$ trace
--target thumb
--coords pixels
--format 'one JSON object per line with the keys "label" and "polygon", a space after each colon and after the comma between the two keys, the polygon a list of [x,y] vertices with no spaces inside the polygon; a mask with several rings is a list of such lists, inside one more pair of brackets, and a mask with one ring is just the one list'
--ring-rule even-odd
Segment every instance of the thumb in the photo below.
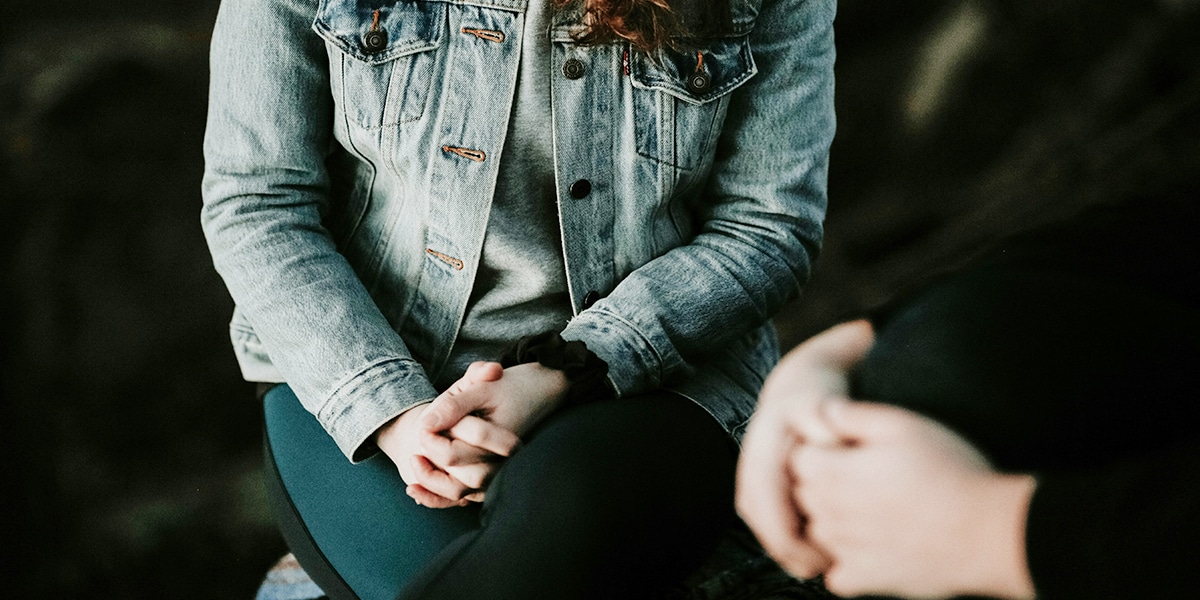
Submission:
{"label": "thumb", "polygon": [[455,395],[443,394],[433,401],[421,416],[421,426],[430,431],[439,432],[449,429],[468,415],[484,406],[486,395],[460,393]]}
{"label": "thumb", "polygon": [[462,396],[475,384],[497,381],[503,377],[504,370],[500,363],[495,362],[475,361],[470,364],[462,377],[436,398],[422,416],[421,425],[431,431],[442,431],[450,428],[465,416],[480,408],[482,400],[473,401]]}
{"label": "thumb", "polygon": [[913,419],[915,415],[904,409],[885,404],[850,400],[846,398],[830,398],[823,400],[817,411],[819,417],[833,433],[845,443],[858,443],[890,437],[900,428]]}
{"label": "thumb", "polygon": [[452,395],[463,391],[471,385],[486,382],[496,381],[502,378],[504,370],[500,363],[494,362],[476,361],[471,363],[462,377],[452,385],[449,391]]}

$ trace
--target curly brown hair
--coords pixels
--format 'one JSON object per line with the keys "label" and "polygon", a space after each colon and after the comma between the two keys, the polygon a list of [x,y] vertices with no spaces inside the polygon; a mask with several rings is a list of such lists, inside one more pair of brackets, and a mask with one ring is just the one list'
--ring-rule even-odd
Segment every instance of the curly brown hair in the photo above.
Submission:
{"label": "curly brown hair", "polygon": [[[669,4],[667,0],[554,0],[555,6],[562,7],[578,1],[585,2],[585,22],[589,28],[576,40],[582,44],[599,44],[622,40],[629,42],[634,47],[647,52],[666,46],[674,46],[677,39],[703,35],[726,24],[728,20],[728,0],[676,0]],[[670,4],[685,5],[681,10],[674,9]]]}

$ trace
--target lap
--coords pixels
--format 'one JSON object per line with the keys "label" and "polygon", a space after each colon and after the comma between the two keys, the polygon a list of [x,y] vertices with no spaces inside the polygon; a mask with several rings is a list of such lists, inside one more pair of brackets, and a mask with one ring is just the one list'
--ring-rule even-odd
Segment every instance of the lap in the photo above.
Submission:
{"label": "lap", "polygon": [[[477,551],[489,544],[544,546],[559,554],[597,551],[558,542],[595,535],[597,544],[629,544],[632,539],[653,538],[655,529],[670,537],[671,518],[688,519],[687,505],[695,506],[688,529],[723,510],[732,518],[731,503],[735,449],[719,426],[700,406],[679,396],[665,393],[578,406],[556,413],[530,435],[525,446],[498,473],[485,502],[482,525],[493,530],[487,540],[472,542]],[[358,464],[350,464],[286,386],[277,386],[265,398],[270,477],[277,472],[286,502],[275,502],[277,514],[290,503],[303,535],[293,533],[288,540],[303,564],[306,557],[294,545],[312,545],[308,562],[328,561],[326,580],[339,576],[359,598],[392,598],[432,565],[448,564],[445,553],[459,553],[463,539],[481,530],[480,507],[438,510],[418,506],[403,493],[405,485],[388,459],[380,454]],[[543,523],[553,510],[564,522],[584,526],[607,522],[613,526],[574,531]],[[711,535],[700,531],[700,537],[715,544],[723,524],[718,520]],[[485,551],[521,556],[520,549],[507,547]],[[535,561],[555,560],[557,555],[543,550]],[[320,570],[321,565],[304,564],[307,570]],[[278,515],[286,532],[287,515]]]}
{"label": "lap", "polygon": [[[358,464],[350,463],[286,385],[273,388],[264,399],[268,452],[267,478],[277,476],[287,497],[272,503],[289,545],[316,581],[328,593],[337,597],[337,582],[329,580],[339,576],[360,599],[393,598],[435,552],[478,525],[478,507],[435,510],[419,506],[405,494],[405,484],[388,458],[380,453]],[[294,509],[294,515],[280,514]],[[295,521],[289,532],[288,520]]]}

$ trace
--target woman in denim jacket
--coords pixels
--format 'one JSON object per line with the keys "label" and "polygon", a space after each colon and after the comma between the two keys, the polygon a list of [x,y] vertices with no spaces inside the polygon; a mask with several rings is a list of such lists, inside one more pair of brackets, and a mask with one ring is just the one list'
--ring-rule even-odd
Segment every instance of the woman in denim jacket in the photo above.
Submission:
{"label": "woman in denim jacket", "polygon": [[833,0],[696,0],[670,4],[636,0],[599,0],[552,5],[550,0],[224,0],[214,34],[202,220],[215,263],[237,304],[230,331],[243,374],[250,381],[276,383],[265,396],[269,487],[287,542],[316,581],[333,597],[514,598],[640,597],[663,591],[699,565],[731,518],[735,448],[763,379],[778,357],[770,316],[804,285],[821,242],[828,150],[833,133]]}

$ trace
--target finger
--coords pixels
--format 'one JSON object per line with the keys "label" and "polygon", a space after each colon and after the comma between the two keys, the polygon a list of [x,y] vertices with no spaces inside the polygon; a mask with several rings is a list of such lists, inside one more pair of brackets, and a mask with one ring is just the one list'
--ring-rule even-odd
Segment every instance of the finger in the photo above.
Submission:
{"label": "finger", "polygon": [[843,397],[832,397],[826,396],[811,402],[797,404],[792,411],[783,412],[780,416],[788,430],[807,444],[829,446],[841,446],[845,441],[839,431],[832,426],[825,417],[823,410],[824,406],[830,402],[845,401]]}
{"label": "finger", "polygon": [[437,468],[434,464],[424,457],[419,455],[412,455],[412,464],[415,477],[418,483],[426,489],[440,496],[456,501],[461,499],[467,494],[474,491],[452,477],[447,473]]}
{"label": "finger", "polygon": [[438,432],[447,430],[464,417],[485,407],[488,399],[487,395],[468,393],[464,392],[453,394],[446,393],[441,395],[433,401],[421,416],[420,424],[426,430]]}
{"label": "finger", "polygon": [[477,503],[481,503],[486,499],[485,491],[481,491],[483,490],[466,495],[463,499],[472,502]]}
{"label": "finger", "polygon": [[860,569],[856,569],[840,563],[834,563],[824,577],[825,588],[839,597],[852,597],[885,590],[875,590],[858,576],[854,572],[858,571],[860,575],[865,572]]}
{"label": "finger", "polygon": [[873,343],[874,336],[870,323],[860,320],[836,326],[808,340],[786,355],[767,379],[760,394],[759,412],[770,411],[785,421],[794,434],[811,443],[833,445],[839,442],[836,436],[819,417],[815,408],[826,398],[845,396],[849,391],[849,371],[864,357]]}
{"label": "finger", "polygon": [[823,506],[819,501],[837,482],[845,466],[844,462],[839,466],[838,459],[846,456],[855,449],[842,449],[811,445],[803,445],[794,449],[788,457],[788,475],[799,483],[790,490],[795,504],[805,507],[805,514],[812,518],[817,518],[821,515],[818,509]]}
{"label": "finger", "polygon": [[452,396],[465,390],[468,386],[479,383],[498,380],[502,378],[503,374],[503,368],[499,363],[495,362],[475,361],[470,364],[463,376],[452,385],[446,392]]}
{"label": "finger", "polygon": [[454,506],[461,506],[465,504],[464,500],[455,501],[433,493],[419,484],[413,484],[406,487],[406,494],[415,500],[419,505],[431,508],[448,508]]}
{"label": "finger", "polygon": [[868,321],[860,320],[835,326],[807,340],[785,355],[764,383],[760,396],[764,402],[794,405],[797,396],[813,396],[817,398],[832,395],[846,395],[849,391],[849,371],[863,359],[874,342],[874,333]]}
{"label": "finger", "polygon": [[838,493],[844,488],[840,481],[846,470],[845,457],[860,450],[805,445],[792,452],[789,462],[790,474],[799,484],[792,488],[792,500],[803,508],[806,519],[805,538],[814,546],[828,550],[841,547],[839,543],[845,541],[837,535],[841,532],[838,525],[844,522],[848,503],[857,500]]}
{"label": "finger", "polygon": [[426,430],[421,430],[418,434],[418,441],[421,447],[422,454],[436,466],[444,470],[448,467],[458,466],[492,461],[499,458],[496,454],[488,450],[453,438],[449,433],[445,434]]}
{"label": "finger", "polygon": [[795,510],[786,496],[786,459],[789,451],[797,442],[788,437],[780,426],[769,415],[759,412],[752,417],[744,439],[742,454],[737,464],[735,506],[740,516],[761,538],[786,540],[796,536],[799,532],[798,521]]}
{"label": "finger", "polygon": [[430,405],[431,410],[427,409],[421,422],[427,428],[434,431],[440,431],[450,427],[463,415],[471,413],[482,408],[483,398],[476,398],[474,402],[459,398],[457,403],[454,399],[467,393],[474,385],[499,380],[503,375],[503,368],[499,363],[493,362],[476,361],[470,364],[466,372],[448,389],[437,397]]}
{"label": "finger", "polygon": [[864,319],[859,319],[834,326],[803,343],[798,349],[822,364],[842,369],[852,368],[865,357],[874,342],[874,331],[870,322]]}
{"label": "finger", "polygon": [[816,576],[829,563],[823,554],[805,539],[803,514],[791,497],[792,478],[788,475],[787,462],[788,451],[796,444],[776,422],[762,420],[757,414],[747,433],[742,458],[739,462],[737,471],[736,510],[771,556],[795,576],[809,578]]}
{"label": "finger", "polygon": [[[480,490],[485,487],[488,482],[500,465],[494,464],[479,463],[475,464],[447,468],[446,471],[450,476],[472,490]],[[464,498],[470,495],[465,493]]]}
{"label": "finger", "polygon": [[521,440],[516,434],[505,428],[478,417],[469,415],[462,418],[449,429],[449,436],[456,442],[487,451],[495,455],[506,457],[510,456],[521,446]]}
{"label": "finger", "polygon": [[816,544],[808,541],[801,544],[793,545],[782,552],[770,553],[771,557],[786,571],[796,578],[803,579],[811,579],[827,571],[832,561]]}
{"label": "finger", "polygon": [[849,442],[860,443],[867,441],[889,439],[906,428],[921,421],[922,417],[905,409],[880,403],[855,401],[841,399],[824,402],[818,408],[820,422],[824,423],[840,438]]}

